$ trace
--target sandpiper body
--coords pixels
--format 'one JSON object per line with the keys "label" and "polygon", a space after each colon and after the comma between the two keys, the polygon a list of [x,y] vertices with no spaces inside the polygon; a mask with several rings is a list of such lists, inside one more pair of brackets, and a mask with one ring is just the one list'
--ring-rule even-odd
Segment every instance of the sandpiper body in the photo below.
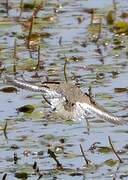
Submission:
{"label": "sandpiper body", "polygon": [[116,124],[120,124],[124,123],[123,120],[117,117],[110,113],[105,109],[94,101],[94,99],[90,98],[88,94],[84,94],[77,86],[71,83],[61,82],[45,82],[40,86],[35,85],[20,80],[14,79],[10,77],[6,77],[7,82],[11,84],[20,88],[29,90],[42,93],[44,97],[48,101],[51,106],[51,108],[55,110],[61,117],[67,120],[67,119],[71,119],[75,121],[78,121],[85,120],[85,118],[94,117],[98,117],[102,120],[105,120],[110,122],[111,123]]}

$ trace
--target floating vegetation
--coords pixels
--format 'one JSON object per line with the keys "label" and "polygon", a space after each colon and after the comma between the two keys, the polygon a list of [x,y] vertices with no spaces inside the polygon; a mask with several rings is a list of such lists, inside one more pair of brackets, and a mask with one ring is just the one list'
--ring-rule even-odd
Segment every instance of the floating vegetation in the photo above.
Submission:
{"label": "floating vegetation", "polygon": [[118,160],[108,159],[110,160],[106,160],[105,163],[106,165],[111,167],[115,166],[118,162]]}
{"label": "floating vegetation", "polygon": [[17,111],[20,112],[28,113],[32,113],[34,110],[35,109],[33,105],[27,104],[29,105],[25,105],[23,106],[18,108]]}
{"label": "floating vegetation", "polygon": [[128,179],[127,166],[127,152],[128,148],[127,141],[127,125],[119,126],[115,126],[102,122],[102,119],[93,119],[91,117],[80,123],[69,120],[66,121],[57,116],[54,110],[51,114],[49,107],[50,103],[47,97],[31,92],[32,93],[21,91],[11,85],[5,87],[4,76],[10,75],[25,81],[42,85],[42,82],[70,82],[74,83],[90,96],[90,102],[95,98],[110,109],[110,112],[117,112],[117,114],[127,121],[128,117],[127,107],[128,101],[128,37],[128,21],[127,2],[123,0],[102,1],[101,3],[86,1],[71,1],[23,0],[18,1],[14,0],[7,0],[0,3],[0,104],[0,171],[2,180],[15,179],[34,179],[38,180],[43,179],[104,179]]}
{"label": "floating vegetation", "polygon": [[25,3],[22,3],[22,7],[24,11],[33,10],[35,8],[36,2],[37,1],[34,1],[30,3],[23,2]]}
{"label": "floating vegetation", "polygon": [[18,90],[14,87],[3,87],[5,88],[1,88],[0,91],[6,93],[17,93]]}
{"label": "floating vegetation", "polygon": [[28,177],[28,176],[27,172],[16,172],[15,175],[16,178],[21,179],[27,179]]}
{"label": "floating vegetation", "polygon": [[122,88],[124,87],[120,88],[116,88],[114,89],[115,93],[123,93],[128,92],[128,88]]}
{"label": "floating vegetation", "polygon": [[109,153],[113,152],[111,151],[113,150],[109,147],[99,147],[98,152],[106,154]]}
{"label": "floating vegetation", "polygon": [[128,23],[124,21],[118,21],[114,23],[113,29],[115,33],[119,34],[123,34],[124,33],[126,35],[128,35]]}

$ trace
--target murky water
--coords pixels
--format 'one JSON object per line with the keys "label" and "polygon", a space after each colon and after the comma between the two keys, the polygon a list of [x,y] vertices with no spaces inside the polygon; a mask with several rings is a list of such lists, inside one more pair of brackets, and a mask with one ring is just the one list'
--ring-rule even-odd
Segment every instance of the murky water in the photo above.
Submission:
{"label": "murky water", "polygon": [[[19,5],[21,1],[15,0],[10,0],[9,3],[10,8],[8,18],[5,7],[0,1],[0,61],[2,64],[0,70],[4,67],[6,68],[6,74],[12,74],[13,70],[14,57],[14,41],[17,40],[17,69],[18,75],[23,74],[25,79],[30,80],[35,75],[35,71],[31,69],[37,64],[37,47],[40,43],[40,56],[43,68],[37,71],[42,80],[45,75],[49,76],[51,80],[55,80],[64,81],[63,68],[65,55],[70,61],[67,65],[67,74],[69,81],[72,81],[73,72],[75,74],[82,90],[86,93],[91,85],[93,94],[96,100],[111,112],[120,116],[128,117],[128,91],[117,93],[116,88],[128,88],[128,40],[127,36],[121,35],[122,43],[125,47],[118,50],[113,49],[114,45],[113,40],[116,36],[107,28],[105,19],[108,9],[112,9],[112,0],[93,0],[81,1],[70,0],[52,1],[44,2],[44,8],[40,10],[34,22],[33,32],[49,32],[51,36],[47,38],[35,37],[32,43],[38,44],[32,47],[31,54],[26,47],[25,40],[29,30],[25,23],[32,14],[33,10],[31,9],[22,12],[22,15],[19,22],[16,19],[20,13]],[[42,179],[103,179],[113,179],[114,176],[118,179],[128,179],[128,173],[127,145],[128,135],[127,125],[117,126],[104,122],[99,122],[96,120],[91,120],[89,133],[85,122],[73,122],[63,121],[55,117],[54,114],[50,113],[51,109],[42,99],[42,95],[36,93],[18,89],[18,93],[6,93],[0,90],[0,169],[1,179],[6,172],[7,174],[7,179],[10,180],[21,178],[16,174],[24,172],[27,173],[27,179],[34,180],[39,178],[40,174],[43,174]],[[102,44],[101,47],[103,57],[101,61],[101,55],[97,51],[97,47],[95,43],[91,41],[92,33],[89,29],[90,19],[91,15],[85,12],[85,8],[98,8],[97,13],[102,15],[103,19],[103,27],[101,35],[101,41],[109,42],[105,48]],[[110,146],[108,136],[110,136],[115,147],[119,154],[123,162],[118,169],[119,163],[116,157],[111,150],[106,153],[102,151],[106,146],[110,150]],[[128,10],[127,0],[117,0],[117,16],[119,19],[120,13]],[[32,104],[35,108],[34,112],[30,113],[18,113],[17,108],[27,104]],[[56,153],[58,149],[57,158],[63,166],[63,169],[57,169],[55,160],[51,158],[47,152],[49,148]],[[89,166],[85,165],[85,161],[80,149],[81,143],[87,159],[91,161]],[[0,89],[8,87],[3,80],[5,75],[1,75],[0,84]],[[36,172],[32,166],[36,160],[40,172]],[[99,142],[93,151],[88,150],[94,142]],[[14,163],[14,153],[18,155],[18,160]],[[5,126],[7,120],[7,131],[4,133]],[[115,164],[110,163],[110,160],[114,160]],[[32,80],[39,80],[37,77]],[[23,1],[27,3],[32,1]]]}

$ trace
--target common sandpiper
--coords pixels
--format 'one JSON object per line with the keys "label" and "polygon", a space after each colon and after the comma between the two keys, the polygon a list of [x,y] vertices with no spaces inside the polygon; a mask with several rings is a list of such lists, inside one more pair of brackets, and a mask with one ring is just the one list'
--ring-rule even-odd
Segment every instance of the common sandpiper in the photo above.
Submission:
{"label": "common sandpiper", "polygon": [[91,116],[92,117],[97,117],[101,119],[101,120],[105,120],[111,123],[116,124],[123,124],[124,122],[122,119],[110,113],[105,109],[97,103],[96,103],[94,99],[90,98],[91,97],[87,94],[83,93],[80,88],[75,85],[71,83],[65,82],[43,82],[40,86],[34,85],[31,83],[23,82],[25,81],[15,79],[7,75],[6,79],[7,83],[18,87],[24,89],[42,93],[44,98],[48,101],[51,106],[52,109],[59,114],[62,118],[67,119],[65,120],[70,119],[74,121],[81,121],[87,119]]}

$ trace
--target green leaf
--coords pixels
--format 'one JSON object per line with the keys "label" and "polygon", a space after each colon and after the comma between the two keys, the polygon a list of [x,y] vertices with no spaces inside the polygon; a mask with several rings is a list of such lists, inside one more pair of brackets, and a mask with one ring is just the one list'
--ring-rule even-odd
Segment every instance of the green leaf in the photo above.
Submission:
{"label": "green leaf", "polygon": [[112,149],[109,147],[99,147],[98,152],[106,154],[112,152]]}
{"label": "green leaf", "polygon": [[5,88],[1,88],[0,91],[4,92],[5,93],[12,93],[17,92],[17,89],[14,87],[3,87]]}
{"label": "green leaf", "polygon": [[128,22],[122,21],[118,21],[114,23],[113,31],[114,29],[115,31],[115,32],[119,34],[124,33],[127,35],[128,35]]}
{"label": "green leaf", "polygon": [[108,11],[108,13],[106,17],[106,20],[108,25],[112,25],[114,22],[114,18],[113,14],[114,16],[113,12],[114,14],[113,10],[109,10],[111,11]]}
{"label": "green leaf", "polygon": [[33,105],[31,105],[27,104],[29,105],[25,105],[17,109],[19,112],[30,113],[32,113],[34,110],[35,109]]}
{"label": "green leaf", "polygon": [[121,93],[128,92],[128,88],[116,88],[114,89],[115,93]]}
{"label": "green leaf", "polygon": [[25,172],[16,172],[15,175],[16,178],[23,179],[27,179],[28,178],[28,174]]}
{"label": "green leaf", "polygon": [[30,113],[26,113],[25,115],[25,119],[27,117],[33,119],[41,119],[44,115],[45,114],[41,111],[34,111]]}
{"label": "green leaf", "polygon": [[118,162],[118,160],[108,159],[110,160],[106,160],[105,163],[107,165],[111,167],[115,166]]}

